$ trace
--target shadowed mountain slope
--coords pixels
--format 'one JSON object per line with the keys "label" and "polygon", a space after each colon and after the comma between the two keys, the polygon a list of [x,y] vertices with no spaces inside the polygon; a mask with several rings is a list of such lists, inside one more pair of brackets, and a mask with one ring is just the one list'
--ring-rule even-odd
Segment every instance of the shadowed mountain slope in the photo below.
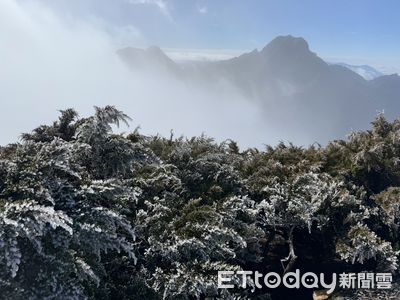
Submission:
{"label": "shadowed mountain slope", "polygon": [[341,137],[347,132],[366,128],[370,120],[380,111],[384,111],[390,120],[400,114],[400,106],[398,102],[400,98],[400,79],[399,75],[382,76],[371,80],[367,80],[346,66],[327,63],[310,50],[308,43],[302,38],[294,37],[289,35],[276,37],[260,51],[256,50],[228,60],[212,62],[194,62],[190,64],[180,64],[171,60],[158,48],[150,48],[146,50],[141,50],[130,48],[123,49],[118,53],[131,67],[139,69],[145,66],[154,71],[158,69],[178,77],[188,83],[218,92],[222,83],[231,85],[245,97],[259,105],[264,118],[268,120],[268,124],[274,124],[278,127],[287,127],[288,139],[301,135],[306,135],[309,140],[318,140],[324,142],[330,139]]}

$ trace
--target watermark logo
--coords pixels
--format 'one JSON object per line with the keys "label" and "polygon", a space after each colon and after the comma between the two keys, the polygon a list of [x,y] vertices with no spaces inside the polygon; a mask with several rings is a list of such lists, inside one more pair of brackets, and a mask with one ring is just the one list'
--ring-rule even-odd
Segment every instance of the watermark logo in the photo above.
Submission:
{"label": "watermark logo", "polygon": [[392,282],[392,273],[343,273],[339,274],[333,273],[329,282],[323,273],[318,275],[312,272],[308,272],[301,274],[299,268],[293,272],[288,272],[282,276],[275,272],[271,272],[264,274],[257,271],[218,271],[218,288],[223,289],[230,289],[235,287],[234,282],[241,282],[240,287],[246,289],[250,281],[252,284],[252,288],[261,288],[266,287],[271,289],[275,289],[282,285],[291,289],[299,289],[300,287],[309,288],[323,288],[327,290],[327,294],[331,294],[338,285],[342,288],[353,289],[359,288],[362,289],[390,289]]}

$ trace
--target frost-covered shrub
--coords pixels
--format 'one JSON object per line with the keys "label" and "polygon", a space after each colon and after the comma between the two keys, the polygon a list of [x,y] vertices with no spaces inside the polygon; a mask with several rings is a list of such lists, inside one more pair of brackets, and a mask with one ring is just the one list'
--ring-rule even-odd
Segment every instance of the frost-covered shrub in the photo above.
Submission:
{"label": "frost-covered shrub", "polygon": [[[239,288],[241,278],[234,278],[235,289],[223,290],[217,288],[217,270],[247,270],[284,273],[296,268],[329,272],[365,270],[383,270],[398,275],[400,204],[400,121],[388,122],[380,114],[369,131],[352,133],[347,140],[335,141],[324,147],[316,145],[304,148],[282,143],[264,150],[254,149],[241,150],[235,142],[229,140],[219,144],[204,135],[190,139],[142,135],[137,129],[129,135],[112,134],[112,126],[129,120],[128,116],[111,106],[95,109],[95,115],[81,119],[73,109],[63,110],[59,119],[50,126],[44,125],[21,137],[23,142],[0,148],[0,298],[13,299],[206,299],[269,299],[271,290],[258,289],[254,292]],[[250,278],[247,285],[254,286]]]}
{"label": "frost-covered shrub", "polygon": [[[114,252],[135,262],[134,243],[135,236],[132,224],[121,213],[127,202],[136,202],[134,187],[118,178],[127,167],[112,164],[113,159],[105,156],[94,158],[91,154],[93,146],[74,137],[77,129],[87,126],[91,122],[91,118],[73,123],[77,114],[73,110],[62,111],[61,119],[52,126],[43,126],[23,136],[25,141],[17,146],[12,154],[6,159],[1,160],[0,221],[0,248],[1,254],[0,285],[3,294],[10,298],[43,299],[82,299],[93,296],[101,281],[105,275],[102,258],[107,253]],[[112,134],[109,129],[110,123],[117,122],[112,112],[119,113],[111,108],[97,109],[97,115],[104,116],[97,119],[97,126],[101,129],[91,132],[93,139],[112,139]],[[106,180],[97,180],[92,169],[87,167],[95,162],[109,168]],[[132,153],[127,153],[132,156],[127,160],[133,160],[137,157]],[[100,154],[102,145],[97,145]]]}

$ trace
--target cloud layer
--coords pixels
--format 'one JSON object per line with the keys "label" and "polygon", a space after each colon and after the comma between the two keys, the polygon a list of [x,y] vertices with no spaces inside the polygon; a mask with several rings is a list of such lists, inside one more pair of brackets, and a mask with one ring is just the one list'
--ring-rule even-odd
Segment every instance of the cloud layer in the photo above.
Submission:
{"label": "cloud layer", "polygon": [[[231,86],[224,86],[219,93],[189,87],[171,78],[167,78],[161,74],[152,76],[141,73],[131,73],[116,55],[115,32],[97,20],[79,20],[72,18],[62,18],[47,7],[36,2],[17,2],[10,0],[2,0],[0,4],[0,26],[2,30],[2,45],[0,49],[0,97],[3,102],[0,118],[0,144],[14,142],[21,133],[29,131],[40,124],[47,123],[57,118],[57,110],[73,106],[83,115],[91,114],[93,105],[114,105],[123,110],[133,118],[133,127],[139,125],[144,133],[168,135],[172,128],[177,135],[182,134],[189,136],[205,133],[221,141],[228,138],[239,140],[242,146],[258,146],[275,140],[272,133],[266,130],[256,106],[239,96]],[[130,38],[143,38],[132,27]]]}

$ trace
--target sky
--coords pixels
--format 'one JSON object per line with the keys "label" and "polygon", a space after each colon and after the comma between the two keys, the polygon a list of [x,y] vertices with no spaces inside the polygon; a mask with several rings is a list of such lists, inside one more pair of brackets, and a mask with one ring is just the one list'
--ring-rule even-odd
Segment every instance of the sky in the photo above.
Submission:
{"label": "sky", "polygon": [[[73,107],[84,117],[93,113],[93,106],[114,105],[132,117],[131,128],[121,128],[127,132],[140,125],[142,133],[169,136],[171,128],[176,135],[195,136],[204,133],[221,141],[231,138],[246,147],[278,143],[288,133],[266,124],[265,117],[256,105],[241,95],[234,86],[222,84],[218,93],[202,88],[190,88],[172,78],[167,78],[160,74],[155,77],[133,72],[117,57],[116,50],[124,46],[145,47],[156,45],[161,47],[174,59],[226,59],[257,48],[261,49],[276,36],[289,34],[303,37],[309,42],[311,50],[327,60],[358,64],[369,64],[386,73],[399,72],[400,34],[400,21],[397,17],[400,2],[390,1],[353,0],[317,1],[311,0],[293,1],[183,0],[0,0],[0,145],[18,141],[20,135],[42,124],[51,124],[58,116],[58,110]],[[312,143],[316,141],[306,133],[291,132],[292,141]]]}
{"label": "sky", "polygon": [[400,51],[400,20],[397,15],[400,10],[400,2],[395,0],[380,1],[376,0],[337,0],[333,1],[323,0],[254,0],[250,1],[238,0],[64,0],[40,0],[64,17],[71,19],[90,19],[102,24],[111,31],[118,32],[120,44],[142,47],[153,45],[174,49],[175,56],[178,49],[193,50],[188,52],[200,53],[199,49],[207,50],[203,57],[213,51],[219,50],[219,55],[211,53],[210,58],[223,58],[237,53],[263,47],[276,36],[289,34],[305,38],[309,43],[312,50],[327,60],[336,62],[341,61],[354,64],[370,64],[386,73],[399,72],[400,62],[398,55]]}

